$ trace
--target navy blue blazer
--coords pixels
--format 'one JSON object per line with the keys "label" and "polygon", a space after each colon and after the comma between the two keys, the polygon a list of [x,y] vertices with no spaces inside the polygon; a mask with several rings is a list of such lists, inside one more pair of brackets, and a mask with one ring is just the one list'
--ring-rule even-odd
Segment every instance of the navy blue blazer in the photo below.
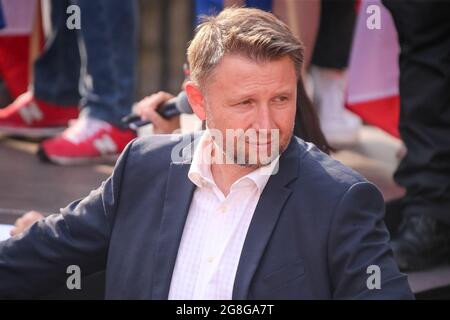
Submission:
{"label": "navy blue blazer", "polygon": [[[259,200],[245,240],[236,275],[233,291],[233,299],[407,299],[413,297],[405,275],[399,272],[388,244],[389,235],[383,222],[384,202],[377,188],[358,174],[321,152],[313,145],[294,137],[281,157],[278,173],[271,176]],[[26,298],[39,297],[66,283],[68,265],[79,265],[83,276],[106,269],[106,299],[167,299],[173,270],[183,229],[195,186],[187,177],[192,153],[183,154],[179,161],[171,161],[173,154],[179,154],[180,145],[191,147],[186,136],[175,138],[153,136],[137,139],[130,143],[120,157],[111,176],[97,189],[84,198],[71,203],[58,214],[50,216],[34,225],[24,234],[0,243],[0,298]],[[368,286],[371,264],[380,267],[380,289]]]}

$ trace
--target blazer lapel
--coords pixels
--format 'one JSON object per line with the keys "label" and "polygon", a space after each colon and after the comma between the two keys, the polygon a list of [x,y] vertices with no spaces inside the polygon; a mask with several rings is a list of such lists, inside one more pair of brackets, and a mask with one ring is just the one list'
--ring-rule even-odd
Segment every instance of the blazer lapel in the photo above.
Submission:
{"label": "blazer lapel", "polygon": [[168,298],[170,284],[183,231],[195,187],[195,185],[189,180],[188,175],[191,159],[191,154],[185,158],[183,162],[171,163],[170,167],[161,223],[156,252],[156,260],[154,269],[152,299],[160,300]]}
{"label": "blazer lapel", "polygon": [[292,191],[286,186],[289,182],[297,178],[298,171],[299,151],[298,143],[293,136],[288,148],[280,157],[279,170],[277,174],[271,176],[260,198],[256,208],[245,240],[240,259],[235,279],[233,291],[233,299],[241,300],[247,298],[249,288],[250,284],[276,223],[286,201],[289,197]]}

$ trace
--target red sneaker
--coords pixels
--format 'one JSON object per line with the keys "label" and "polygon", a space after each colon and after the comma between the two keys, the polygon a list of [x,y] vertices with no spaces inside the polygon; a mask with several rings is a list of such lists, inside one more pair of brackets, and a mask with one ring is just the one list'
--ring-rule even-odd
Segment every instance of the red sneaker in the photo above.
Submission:
{"label": "red sneaker", "polygon": [[14,102],[0,111],[0,133],[31,138],[38,138],[51,137],[61,132],[67,127],[69,120],[77,118],[79,113],[78,106],[67,106],[62,107],[54,104],[48,103],[35,99],[31,93],[27,92],[18,97]]}
{"label": "red sneaker", "polygon": [[92,163],[115,162],[120,154],[128,143],[137,136],[132,130],[122,130],[104,121],[92,118],[82,116],[60,135],[54,138],[42,142],[38,154],[42,160],[46,160],[61,165],[88,164]]}

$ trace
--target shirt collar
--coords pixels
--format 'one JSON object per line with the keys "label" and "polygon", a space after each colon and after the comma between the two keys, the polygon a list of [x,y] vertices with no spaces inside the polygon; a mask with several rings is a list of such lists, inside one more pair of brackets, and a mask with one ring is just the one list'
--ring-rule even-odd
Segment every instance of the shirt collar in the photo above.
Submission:
{"label": "shirt collar", "polygon": [[206,130],[202,135],[198,144],[194,152],[192,160],[188,174],[188,178],[199,188],[203,187],[208,184],[215,184],[212,175],[210,167],[211,161],[212,144],[211,137]]}
{"label": "shirt collar", "polygon": [[[215,182],[212,175],[211,170],[212,141],[207,129],[201,137],[197,147],[194,152],[189,172],[188,173],[188,177],[197,187],[201,188],[210,185],[216,186]],[[259,168],[240,178],[233,183],[232,187],[239,185],[245,180],[252,181],[258,190],[259,194],[261,194],[265,187],[270,177],[278,166],[280,156],[276,157],[269,165]]]}

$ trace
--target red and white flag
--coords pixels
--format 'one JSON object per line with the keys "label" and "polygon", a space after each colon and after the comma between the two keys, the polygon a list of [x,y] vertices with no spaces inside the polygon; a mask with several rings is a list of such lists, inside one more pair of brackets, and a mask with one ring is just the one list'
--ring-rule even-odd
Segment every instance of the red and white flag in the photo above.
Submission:
{"label": "red and white flag", "polygon": [[[383,6],[380,0],[362,0],[359,6],[359,12],[354,37],[348,72],[348,85],[347,108],[357,114],[366,122],[382,129],[399,139],[398,123],[400,104],[398,87],[399,75],[398,59],[399,48],[395,26],[389,11]],[[380,29],[370,29],[366,23],[373,11],[367,10],[372,4],[380,9]]]}

